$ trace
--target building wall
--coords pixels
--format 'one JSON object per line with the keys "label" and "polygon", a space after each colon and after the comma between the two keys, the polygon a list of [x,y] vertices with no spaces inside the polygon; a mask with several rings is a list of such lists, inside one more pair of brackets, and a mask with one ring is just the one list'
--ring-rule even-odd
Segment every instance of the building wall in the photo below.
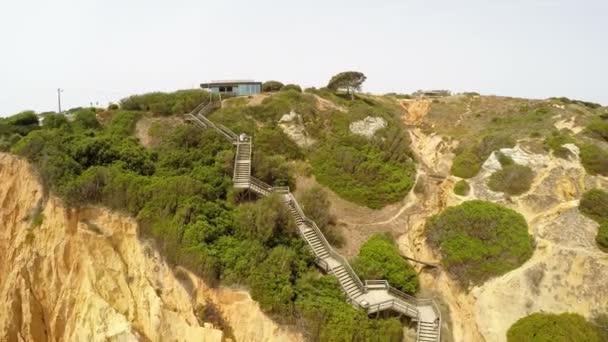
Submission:
{"label": "building wall", "polygon": [[[234,94],[238,96],[244,96],[253,95],[261,93],[261,85],[257,84],[239,84],[238,86],[232,87],[232,92],[228,91],[224,91],[226,87],[222,87],[221,93],[225,93],[229,92]],[[221,88],[217,87],[213,87],[209,89],[213,93],[219,93]]]}
{"label": "building wall", "polygon": [[258,84],[239,84],[238,87],[237,91],[237,95],[244,95],[242,96],[259,94],[261,91],[261,86]]}

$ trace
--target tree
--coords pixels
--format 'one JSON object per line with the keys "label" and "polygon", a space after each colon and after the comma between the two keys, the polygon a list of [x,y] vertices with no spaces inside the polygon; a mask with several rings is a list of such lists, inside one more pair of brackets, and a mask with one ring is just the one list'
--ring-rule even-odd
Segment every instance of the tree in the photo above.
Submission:
{"label": "tree", "polygon": [[351,91],[360,91],[362,83],[366,80],[366,76],[363,73],[355,71],[345,71],[347,72],[342,72],[333,76],[329,82],[327,86],[330,90],[335,91],[339,89],[346,89],[347,93],[351,95],[351,99],[353,96]]}
{"label": "tree", "polygon": [[271,80],[269,81],[267,81],[262,84],[262,91],[265,92],[271,92],[278,91],[284,86],[282,82]]}

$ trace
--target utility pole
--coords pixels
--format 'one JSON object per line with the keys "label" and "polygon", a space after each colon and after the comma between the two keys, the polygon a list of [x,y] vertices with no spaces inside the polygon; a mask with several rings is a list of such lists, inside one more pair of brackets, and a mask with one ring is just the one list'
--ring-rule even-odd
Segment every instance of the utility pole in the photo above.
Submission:
{"label": "utility pole", "polygon": [[59,88],[57,88],[58,102],[58,113],[62,114],[61,105],[61,92],[63,92],[63,89]]}

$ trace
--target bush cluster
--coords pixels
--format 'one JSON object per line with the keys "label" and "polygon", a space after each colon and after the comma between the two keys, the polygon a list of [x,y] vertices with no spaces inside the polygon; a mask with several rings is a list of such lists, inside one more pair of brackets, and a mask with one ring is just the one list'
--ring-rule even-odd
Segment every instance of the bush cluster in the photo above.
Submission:
{"label": "bush cluster", "polygon": [[534,313],[520,319],[511,326],[507,333],[507,340],[510,342],[541,342],[545,341],[558,342],[582,341],[591,342],[598,342],[602,341],[601,334],[598,327],[589,322],[583,317],[577,314],[571,313],[554,314],[544,313]]}
{"label": "bush cluster", "polygon": [[406,260],[401,257],[397,246],[393,238],[388,234],[376,234],[366,241],[361,248],[358,255],[353,259],[352,266],[356,273],[363,279],[371,280],[378,279],[386,279],[390,285],[408,294],[413,294],[419,289],[419,282],[417,274],[414,268]]}
{"label": "bush cluster", "polygon": [[480,284],[489,278],[503,274],[518,267],[531,257],[533,250],[533,239],[528,233],[527,224],[523,216],[512,210],[493,203],[475,200],[465,202],[458,206],[448,208],[441,213],[430,218],[427,222],[425,227],[428,243],[442,254],[442,262],[450,273],[463,285]]}
{"label": "bush cluster", "polygon": [[584,193],[579,204],[579,210],[585,215],[599,223],[598,233],[596,237],[596,241],[600,249],[608,252],[608,192],[598,189],[593,189]]}
{"label": "bush cluster", "polygon": [[593,175],[600,174],[598,175],[608,176],[608,151],[596,145],[592,144],[586,144],[581,147],[581,151],[580,155],[582,164],[587,172]]}
{"label": "bush cluster", "polygon": [[490,189],[497,192],[503,192],[509,195],[519,195],[528,191],[534,178],[534,173],[530,167],[516,164],[506,164],[502,169],[495,172],[491,175],[488,184]]}
{"label": "bush cluster", "polygon": [[469,183],[465,180],[461,180],[457,182],[454,187],[454,193],[457,195],[462,196],[466,196],[468,195],[470,191],[470,187]]}
{"label": "bush cluster", "polygon": [[39,128],[39,123],[38,116],[32,111],[26,111],[4,118],[0,118],[0,151],[8,151],[17,141],[30,132]]}
{"label": "bush cluster", "polygon": [[608,141],[608,121],[605,121],[601,119],[598,118],[594,120],[588,125],[587,124],[586,130],[589,134],[605,141]]}
{"label": "bush cluster", "polygon": [[278,81],[270,80],[271,81],[267,81],[262,84],[262,91],[265,92],[275,92],[281,90],[282,87],[283,89],[284,84]]}
{"label": "bush cluster", "polygon": [[344,238],[338,230],[336,226],[336,222],[335,216],[331,214],[331,203],[328,198],[327,192],[319,186],[314,186],[303,191],[298,200],[300,205],[308,218],[312,220],[316,223],[327,239],[332,245],[341,246],[344,244]]}

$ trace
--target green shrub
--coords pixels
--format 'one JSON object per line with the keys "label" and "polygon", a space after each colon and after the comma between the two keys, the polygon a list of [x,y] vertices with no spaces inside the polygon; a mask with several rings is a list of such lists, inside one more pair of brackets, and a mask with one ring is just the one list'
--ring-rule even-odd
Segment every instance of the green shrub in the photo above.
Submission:
{"label": "green shrub", "polygon": [[370,280],[377,279],[385,279],[394,287],[406,293],[413,294],[418,290],[419,282],[417,274],[414,268],[404,259],[400,255],[399,250],[393,238],[388,234],[375,234],[364,243],[359,252],[352,262],[353,269],[361,278]]}
{"label": "green shrub", "polygon": [[604,150],[598,146],[590,144],[586,144],[581,147],[581,154],[580,152],[581,161],[587,172],[593,175],[598,174],[605,176],[608,176],[608,151]]}
{"label": "green shrub", "polygon": [[477,285],[492,277],[503,274],[518,267],[531,257],[533,250],[533,239],[528,233],[527,224],[523,216],[512,210],[493,203],[475,200],[465,202],[458,206],[448,208],[441,213],[430,218],[427,222],[425,227],[428,243],[442,255],[442,262],[450,273],[463,285],[473,284]]}
{"label": "green shrub", "polygon": [[295,251],[283,246],[279,246],[272,249],[266,259],[259,265],[255,269],[250,277],[251,291],[252,295],[260,305],[261,309],[266,312],[270,311],[288,317],[292,317],[294,310],[294,301],[296,297],[296,293],[292,279],[296,278],[307,269],[307,265],[296,255]]}
{"label": "green shrub", "polygon": [[556,157],[563,158],[567,158],[571,152],[567,149],[562,146],[565,144],[570,144],[574,143],[574,139],[568,135],[561,133],[555,130],[550,136],[545,139],[544,143],[547,148],[551,150]]}
{"label": "green shrub", "polygon": [[510,342],[572,342],[576,341],[595,342],[601,342],[600,333],[597,327],[585,320],[585,318],[577,314],[569,313],[558,314],[540,313],[534,313],[520,319],[511,326],[507,333],[507,340]]}
{"label": "green shrub", "polygon": [[114,111],[119,109],[120,108],[118,104],[112,103],[110,103],[108,107],[109,112],[110,111]]}
{"label": "green shrub", "polygon": [[262,84],[262,91],[265,92],[273,92],[281,90],[282,87],[283,89],[284,84],[278,81],[276,81],[270,80],[272,81],[267,81]]}
{"label": "green shrub", "polygon": [[584,193],[580,201],[579,206],[579,210],[585,215],[594,220],[598,222],[608,221],[608,192],[600,189],[593,189]]}
{"label": "green shrub", "polygon": [[39,123],[37,115],[32,111],[24,111],[9,117],[1,119],[4,124],[15,126],[38,126]]}
{"label": "green shrub", "polygon": [[465,150],[454,157],[453,162],[451,168],[451,173],[457,177],[466,178],[471,178],[475,176],[479,171],[483,162],[473,151],[469,150]]}
{"label": "green shrub", "polygon": [[290,218],[290,214],[286,206],[282,205],[282,201],[279,195],[267,197],[253,203],[244,204],[240,206],[237,211],[237,219],[243,230],[238,230],[238,234],[245,238],[259,241],[263,244],[273,246],[290,237],[295,237],[296,228]]}
{"label": "green shrub", "polygon": [[286,91],[293,90],[300,93],[302,92],[302,90],[300,86],[295,84],[288,84],[281,87],[280,91]]}
{"label": "green shrub", "polygon": [[503,167],[502,169],[495,172],[491,175],[488,184],[490,189],[497,192],[503,192],[510,195],[519,195],[528,191],[534,178],[534,173],[530,167],[516,164],[512,164]]}
{"label": "green shrub", "polygon": [[469,183],[465,180],[461,180],[457,182],[454,187],[454,193],[457,195],[462,196],[466,196],[468,195],[470,191],[470,187]]}
{"label": "green shrub", "polygon": [[89,109],[82,109],[77,111],[73,113],[74,120],[73,122],[75,126],[84,129],[98,129],[101,127],[96,117],[96,113]]}
{"label": "green shrub", "polygon": [[327,192],[319,186],[314,186],[302,192],[298,200],[300,205],[308,218],[312,220],[316,223],[327,239],[332,245],[341,246],[344,244],[344,238],[335,225],[335,218],[331,213],[331,203],[328,198]]}
{"label": "green shrub", "polygon": [[502,167],[504,167],[512,165],[515,163],[513,159],[499,151],[497,151],[496,154],[496,156],[498,160]]}
{"label": "green shrub", "polygon": [[598,189],[593,189],[584,193],[579,204],[579,210],[585,215],[599,223],[598,233],[596,237],[596,242],[601,250],[608,252],[608,192]]}
{"label": "green shrub", "polygon": [[379,208],[402,199],[412,188],[415,176],[415,169],[413,163],[409,162],[400,163],[386,162],[382,158],[381,153],[373,148],[363,149],[338,143],[324,146],[317,150],[312,160],[315,175],[320,183],[326,185],[347,200],[373,208]]}
{"label": "green shrub", "polygon": [[599,119],[595,119],[586,127],[586,131],[591,135],[598,138],[603,140],[608,141],[608,121],[606,121]]}

